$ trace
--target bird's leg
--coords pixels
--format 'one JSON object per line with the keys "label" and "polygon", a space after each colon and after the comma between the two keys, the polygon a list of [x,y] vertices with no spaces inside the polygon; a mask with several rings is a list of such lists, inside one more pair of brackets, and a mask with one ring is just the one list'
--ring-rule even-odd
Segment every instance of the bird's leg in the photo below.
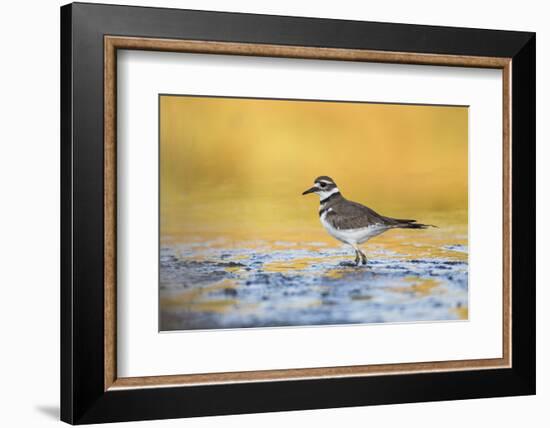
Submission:
{"label": "bird's leg", "polygon": [[367,264],[367,259],[365,254],[360,250],[358,250],[359,253],[361,257],[362,264],[365,265]]}
{"label": "bird's leg", "polygon": [[361,261],[360,256],[361,258],[361,253],[357,246],[352,244],[351,244],[354,249],[355,253],[355,263],[357,266],[359,265]]}
{"label": "bird's leg", "polygon": [[354,248],[355,254],[355,264],[358,265],[359,265],[360,261],[360,256],[358,250]]}

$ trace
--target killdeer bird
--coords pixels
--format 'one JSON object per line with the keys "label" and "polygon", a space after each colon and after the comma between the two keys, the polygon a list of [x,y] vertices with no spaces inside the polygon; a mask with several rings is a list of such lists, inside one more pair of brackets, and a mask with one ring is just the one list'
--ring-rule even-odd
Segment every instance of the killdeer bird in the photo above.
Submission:
{"label": "killdeer bird", "polygon": [[304,195],[315,192],[320,198],[319,216],[322,224],[329,234],[338,240],[352,246],[355,251],[355,263],[367,264],[367,258],[358,246],[390,229],[400,228],[411,229],[424,229],[432,225],[421,224],[411,219],[397,219],[384,216],[361,204],[345,199],[340,192],[334,180],[327,176],[320,176],[314,180],[314,186],[302,193]]}

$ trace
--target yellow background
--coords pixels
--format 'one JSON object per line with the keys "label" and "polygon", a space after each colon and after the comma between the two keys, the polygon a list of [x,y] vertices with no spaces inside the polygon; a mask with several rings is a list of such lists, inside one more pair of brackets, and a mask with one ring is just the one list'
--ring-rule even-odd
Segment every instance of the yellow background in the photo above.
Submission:
{"label": "yellow background", "polygon": [[468,182],[468,107],[243,99],[177,96],[160,96],[160,174],[161,238],[194,239],[220,236],[247,239],[327,240],[318,220],[318,196],[301,196],[302,191],[310,187],[317,176],[328,175],[334,179],[345,197],[362,203],[385,215],[417,219],[421,222],[436,223],[441,227],[451,225],[465,231],[467,226]]}

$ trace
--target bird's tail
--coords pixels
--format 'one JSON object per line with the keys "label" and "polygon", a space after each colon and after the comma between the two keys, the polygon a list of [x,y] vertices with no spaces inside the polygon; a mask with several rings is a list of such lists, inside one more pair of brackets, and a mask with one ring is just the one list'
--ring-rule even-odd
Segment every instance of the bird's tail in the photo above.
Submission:
{"label": "bird's tail", "polygon": [[417,223],[417,220],[411,219],[391,219],[394,223],[394,227],[396,228],[413,229],[426,229],[430,227],[438,228],[436,227],[438,226],[427,224]]}

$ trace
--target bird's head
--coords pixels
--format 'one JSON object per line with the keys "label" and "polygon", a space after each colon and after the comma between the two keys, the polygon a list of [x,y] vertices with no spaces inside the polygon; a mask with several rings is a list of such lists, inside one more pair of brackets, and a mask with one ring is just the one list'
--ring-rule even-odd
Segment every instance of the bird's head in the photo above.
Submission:
{"label": "bird's head", "polygon": [[327,176],[319,176],[314,181],[314,186],[308,189],[301,194],[304,195],[311,193],[316,193],[320,198],[321,201],[327,198],[336,193],[339,193],[339,189],[333,179]]}

